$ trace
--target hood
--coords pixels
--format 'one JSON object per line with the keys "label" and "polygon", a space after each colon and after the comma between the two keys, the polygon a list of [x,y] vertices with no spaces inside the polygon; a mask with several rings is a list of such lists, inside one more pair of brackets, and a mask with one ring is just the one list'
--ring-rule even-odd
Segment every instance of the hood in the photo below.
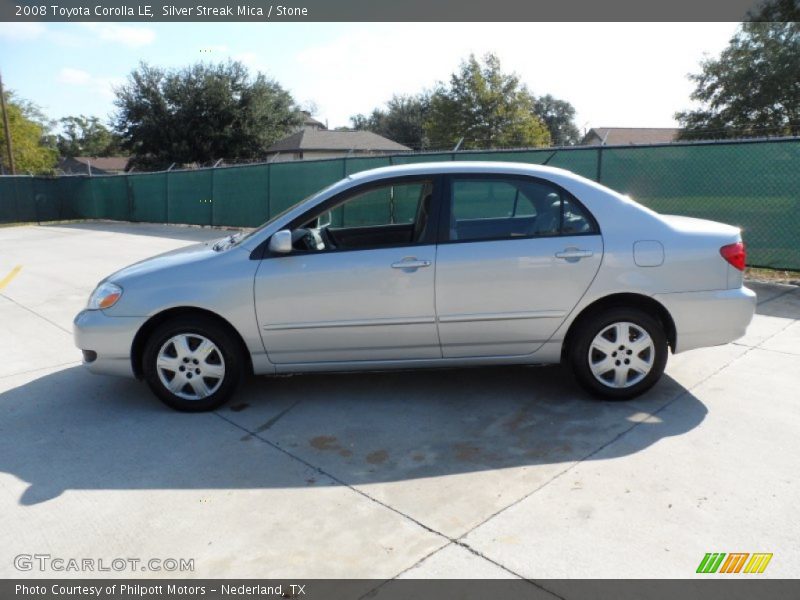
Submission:
{"label": "hood", "polygon": [[115,272],[103,280],[115,283],[159,271],[163,271],[201,261],[207,260],[219,255],[220,251],[214,250],[214,245],[219,239],[207,242],[197,243],[151,257],[128,266]]}

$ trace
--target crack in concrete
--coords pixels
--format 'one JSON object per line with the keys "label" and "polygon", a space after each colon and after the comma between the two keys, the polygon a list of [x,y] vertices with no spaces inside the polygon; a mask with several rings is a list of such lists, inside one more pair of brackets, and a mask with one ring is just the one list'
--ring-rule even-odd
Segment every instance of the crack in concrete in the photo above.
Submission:
{"label": "crack in concrete", "polygon": [[[456,541],[466,547],[471,547],[462,539],[497,516],[535,494],[547,486],[614,443],[641,425],[641,422],[637,422],[627,429],[619,433],[612,439],[573,463],[527,494],[494,513],[459,537]],[[655,416],[664,411],[680,399],[741,359],[754,350],[765,350],[759,346],[775,336],[781,333],[794,323],[789,323],[778,331],[767,337],[757,346],[748,347],[741,355],[735,357],[689,388],[684,390],[663,405],[651,415]]]}
{"label": "crack in concrete", "polygon": [[744,344],[739,344],[734,342],[733,344],[738,346],[752,349],[756,349],[773,353],[776,353],[788,356],[792,356],[796,357],[800,356],[798,353],[787,352],[782,350],[777,350],[769,348],[766,348],[758,346],[751,346]]}
{"label": "crack in concrete", "polygon": [[795,288],[787,290],[781,293],[761,301],[757,301],[757,306],[761,306],[775,300],[794,293],[799,291],[800,288],[795,287]]}
{"label": "crack in concrete", "polygon": [[214,414],[231,425],[241,430],[287,456],[357,494],[376,504],[397,514],[428,532],[445,539],[447,543],[435,550],[395,576],[369,591],[361,597],[365,597],[384,585],[389,581],[396,579],[400,575],[413,568],[428,557],[433,555],[453,543],[461,545],[473,554],[495,565],[522,580],[529,581],[512,570],[497,562],[484,556],[478,551],[465,545],[460,544],[457,540],[425,524],[417,519],[355,487],[318,466],[291,452],[262,436],[258,430],[251,430],[233,421],[215,410]]}
{"label": "crack in concrete", "polygon": [[[214,412],[218,417],[294,460],[374,503],[397,514],[426,531],[446,540],[445,544],[422,557],[413,564],[364,594],[361,598],[367,598],[389,582],[419,565],[451,545],[456,545],[468,551],[472,554],[502,569],[515,577],[525,581],[560,600],[567,600],[534,580],[525,577],[506,566],[489,557],[463,540],[467,536],[499,515],[524,501],[624,437],[643,423],[637,422],[571,464],[531,491],[497,511],[456,538],[451,537],[429,526],[408,514],[374,497],[262,436],[259,431],[253,431],[231,420],[218,412]],[[655,417],[685,396],[754,350],[765,350],[759,346],[794,324],[790,323],[766,338],[757,346],[742,346],[748,348],[743,353],[718,368],[704,378],[666,402],[651,414]],[[278,415],[278,419],[295,407],[299,401]]]}
{"label": "crack in concrete", "polygon": [[315,465],[264,437],[257,430],[251,430],[235,422],[218,412],[214,412],[218,417],[255,438],[315,471],[319,474],[330,479],[340,485],[347,488],[364,497],[404,517],[429,532],[449,540],[449,537],[441,533],[397,509],[383,502],[356,488],[320,467]]}
{"label": "crack in concrete", "polygon": [[268,420],[267,422],[257,428],[256,432],[260,433],[268,430],[273,427],[276,423],[292,410],[299,404],[302,402],[302,399],[298,399],[288,407],[281,411],[276,415]]}
{"label": "crack in concrete", "polygon": [[3,375],[0,375],[0,379],[4,379],[12,377],[19,376],[46,370],[54,369],[58,367],[73,366],[77,366],[82,363],[79,361],[71,361],[69,362],[61,363],[22,371]]}
{"label": "crack in concrete", "polygon": [[0,297],[1,297],[11,302],[17,306],[23,309],[57,328],[63,332],[72,335],[72,331],[66,329],[60,325],[48,318],[38,313],[32,309],[24,305],[5,294],[0,293]]}

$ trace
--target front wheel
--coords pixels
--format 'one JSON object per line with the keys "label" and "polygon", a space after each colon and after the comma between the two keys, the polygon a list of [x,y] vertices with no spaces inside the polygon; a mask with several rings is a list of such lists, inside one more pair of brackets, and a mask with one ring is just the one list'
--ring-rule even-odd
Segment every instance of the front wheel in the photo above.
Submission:
{"label": "front wheel", "polygon": [[635,397],[645,392],[660,379],[667,361],[668,345],[661,323],[643,311],[631,308],[612,308],[590,317],[580,324],[568,351],[569,364],[579,383],[592,394],[612,400],[623,400]]}
{"label": "front wheel", "polygon": [[244,359],[240,345],[228,329],[213,320],[204,317],[184,316],[168,321],[157,328],[149,338],[144,348],[143,361],[144,376],[150,388],[165,404],[179,411],[194,412],[213,410],[223,404],[235,390],[242,378]]}

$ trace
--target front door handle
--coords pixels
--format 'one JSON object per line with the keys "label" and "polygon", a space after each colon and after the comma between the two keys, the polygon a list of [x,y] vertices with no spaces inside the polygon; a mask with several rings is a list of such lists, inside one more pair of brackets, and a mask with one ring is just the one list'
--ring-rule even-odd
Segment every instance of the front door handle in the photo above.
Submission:
{"label": "front door handle", "polygon": [[419,260],[414,257],[406,257],[400,261],[392,263],[391,267],[395,269],[414,269],[428,267],[431,265],[431,261],[427,260]]}
{"label": "front door handle", "polygon": [[593,256],[593,252],[588,250],[582,250],[574,248],[568,248],[564,250],[555,253],[555,257],[560,259],[571,260],[577,260],[583,258],[587,258]]}

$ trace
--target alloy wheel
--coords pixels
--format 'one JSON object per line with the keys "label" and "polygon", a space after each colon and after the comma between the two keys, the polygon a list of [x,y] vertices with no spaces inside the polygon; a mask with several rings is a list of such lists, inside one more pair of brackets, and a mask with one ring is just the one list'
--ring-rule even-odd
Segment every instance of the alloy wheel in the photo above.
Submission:
{"label": "alloy wheel", "polygon": [[187,333],[173,336],[162,345],[156,358],[156,370],[161,383],[173,394],[185,400],[200,400],[214,394],[221,386],[225,376],[225,362],[220,349],[210,339],[198,334]]}
{"label": "alloy wheel", "polygon": [[656,354],[653,340],[646,330],[637,324],[629,322],[617,322],[604,327],[594,338],[589,347],[588,357],[590,370],[596,379],[605,386],[618,389],[630,387],[642,381],[652,370]]}

